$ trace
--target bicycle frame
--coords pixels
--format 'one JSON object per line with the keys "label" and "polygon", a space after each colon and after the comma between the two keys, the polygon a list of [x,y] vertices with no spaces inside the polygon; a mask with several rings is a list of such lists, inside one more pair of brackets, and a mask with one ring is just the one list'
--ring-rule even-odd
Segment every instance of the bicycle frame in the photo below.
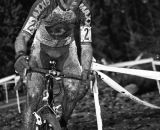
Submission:
{"label": "bicycle frame", "polygon": [[[53,115],[57,121],[56,120],[57,124],[56,122],[57,125],[55,126],[57,130],[60,129],[60,125],[58,123],[58,119],[60,116],[58,110],[61,106],[60,105],[56,106],[55,106],[54,102],[54,98],[59,95],[60,95],[62,90],[61,91],[61,87],[60,90],[56,95],[55,97],[51,96],[54,95],[50,92],[52,92],[51,90],[53,89],[54,85],[53,85],[51,80],[54,80],[54,77],[49,74],[48,76],[48,74],[45,76],[47,80],[46,79],[46,84],[44,89],[43,92],[43,96],[42,100],[43,104],[36,112],[33,112],[34,117],[35,115],[36,120],[36,124],[40,127],[43,125],[41,124],[46,124],[46,127],[52,127],[52,125],[48,123],[44,118],[43,120],[43,114],[40,113],[44,111],[42,110],[49,110],[49,113]],[[55,123],[54,121],[53,123]]]}

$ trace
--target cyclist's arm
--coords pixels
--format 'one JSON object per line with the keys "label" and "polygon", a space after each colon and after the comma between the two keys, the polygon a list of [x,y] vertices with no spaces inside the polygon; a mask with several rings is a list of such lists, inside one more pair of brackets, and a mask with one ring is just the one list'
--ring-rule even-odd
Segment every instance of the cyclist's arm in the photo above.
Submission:
{"label": "cyclist's arm", "polygon": [[82,69],[85,70],[90,70],[92,59],[92,47],[91,42],[92,44],[91,29],[91,15],[89,7],[87,3],[86,4],[86,0],[82,0],[82,2],[79,6],[81,14],[80,13],[81,20],[80,27],[80,31],[81,47],[81,59]]}
{"label": "cyclist's arm", "polygon": [[31,37],[34,33],[38,26],[39,22],[39,18],[47,7],[50,5],[50,0],[37,0],[33,5],[30,10],[29,14],[21,30],[16,39],[15,44],[15,51],[17,56],[20,53],[26,53],[27,49],[27,44]]}

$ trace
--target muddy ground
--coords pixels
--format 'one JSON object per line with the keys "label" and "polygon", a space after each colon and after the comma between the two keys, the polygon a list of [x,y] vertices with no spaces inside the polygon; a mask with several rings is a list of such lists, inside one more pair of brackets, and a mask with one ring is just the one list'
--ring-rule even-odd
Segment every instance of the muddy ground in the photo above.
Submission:
{"label": "muddy ground", "polygon": [[[100,84],[99,85],[99,95],[101,107],[103,124],[103,130],[160,130],[160,110],[151,109],[142,105],[140,105],[129,99],[124,97],[117,97],[115,91],[102,83]],[[97,130],[95,111],[94,105],[93,94],[89,92],[85,97],[77,106],[69,123],[69,130]],[[0,111],[0,130],[18,130],[22,124],[22,114],[19,114],[16,106],[1,110]],[[157,91],[149,92],[142,95],[138,95],[138,97],[149,102],[160,106],[160,96],[158,93],[158,89]],[[22,110],[24,105],[22,103]]]}

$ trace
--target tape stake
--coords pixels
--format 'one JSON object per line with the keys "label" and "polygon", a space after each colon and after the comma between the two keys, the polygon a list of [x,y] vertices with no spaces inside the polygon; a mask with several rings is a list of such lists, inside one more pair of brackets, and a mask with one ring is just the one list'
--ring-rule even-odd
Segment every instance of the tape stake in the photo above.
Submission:
{"label": "tape stake", "polygon": [[[16,94],[17,102],[18,112],[21,113],[20,103],[19,94],[18,90],[16,90]],[[16,76],[14,80],[15,80],[15,87],[18,81],[18,78]]]}
{"label": "tape stake", "polygon": [[18,111],[20,114],[21,112],[20,103],[18,90],[16,90],[17,103]]}
{"label": "tape stake", "polygon": [[95,81],[93,85],[93,90],[92,88],[94,97],[95,104],[96,116],[97,120],[97,124],[98,130],[102,130],[102,121],[101,114],[101,110],[99,102],[99,95],[97,83],[97,79],[95,75]]}
{"label": "tape stake", "polygon": [[7,83],[4,83],[5,94],[6,98],[6,103],[8,103],[8,92]]}
{"label": "tape stake", "polygon": [[[160,95],[160,84],[159,80],[156,80],[159,93]],[[152,67],[154,71],[158,71],[156,69],[156,66],[152,60]]]}

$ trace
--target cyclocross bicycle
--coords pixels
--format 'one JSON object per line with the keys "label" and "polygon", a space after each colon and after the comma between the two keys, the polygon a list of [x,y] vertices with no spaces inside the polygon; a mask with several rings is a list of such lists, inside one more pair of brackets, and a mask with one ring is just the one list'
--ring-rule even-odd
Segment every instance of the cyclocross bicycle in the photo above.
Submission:
{"label": "cyclocross bicycle", "polygon": [[[70,74],[64,74],[56,70],[55,64],[56,65],[55,61],[50,61],[50,63],[51,69],[49,70],[38,68],[34,68],[26,69],[25,68],[23,80],[26,77],[28,72],[35,72],[40,73],[45,75],[46,81],[45,85],[43,89],[43,95],[38,107],[37,111],[34,111],[33,114],[35,118],[34,117],[35,126],[34,126],[36,130],[61,130],[59,119],[61,115],[62,111],[61,110],[61,105],[56,105],[55,101],[54,99],[62,94],[63,88],[62,79],[65,78],[69,78],[79,80],[81,80],[81,76]],[[57,90],[57,86],[58,84],[58,92],[54,92],[54,88],[56,88]]]}

